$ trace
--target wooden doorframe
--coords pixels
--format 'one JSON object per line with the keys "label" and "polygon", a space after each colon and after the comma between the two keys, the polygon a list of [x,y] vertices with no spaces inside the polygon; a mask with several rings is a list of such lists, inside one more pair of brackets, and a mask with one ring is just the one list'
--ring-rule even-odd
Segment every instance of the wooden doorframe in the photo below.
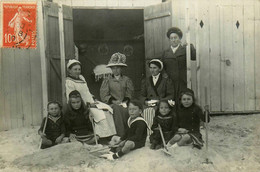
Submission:
{"label": "wooden doorframe", "polygon": [[58,19],[59,26],[59,30],[60,46],[60,59],[61,73],[61,77],[62,93],[62,103],[64,107],[66,105],[65,86],[66,69],[65,66],[65,49],[64,32],[63,15],[63,6],[61,1],[59,1]]}
{"label": "wooden doorframe", "polygon": [[47,79],[47,72],[46,63],[46,59],[45,48],[46,50],[45,38],[44,34],[45,26],[43,26],[44,21],[43,18],[43,2],[44,1],[40,0],[37,5],[38,9],[38,22],[39,42],[40,50],[41,64],[42,82],[42,116],[47,115],[48,94]]}

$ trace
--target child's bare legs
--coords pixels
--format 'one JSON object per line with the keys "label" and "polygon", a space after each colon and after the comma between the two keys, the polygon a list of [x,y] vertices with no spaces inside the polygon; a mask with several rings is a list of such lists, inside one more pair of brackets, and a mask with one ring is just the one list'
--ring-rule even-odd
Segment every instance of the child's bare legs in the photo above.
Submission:
{"label": "child's bare legs", "polygon": [[176,143],[182,139],[182,136],[178,134],[175,134],[173,138],[171,139],[170,140],[167,144],[167,147],[169,147]]}
{"label": "child's bare legs", "polygon": [[186,134],[184,135],[182,135],[182,137],[178,142],[177,144],[180,146],[190,145],[188,144],[192,143],[192,141],[190,135]]}
{"label": "child's bare legs", "polygon": [[69,142],[69,138],[68,137],[64,137],[61,142],[60,144],[67,143]]}
{"label": "child's bare legs", "polygon": [[129,150],[131,150],[135,147],[135,143],[132,141],[128,141],[130,140],[126,141],[121,151],[125,154],[129,152],[131,151]]}
{"label": "child's bare legs", "polygon": [[181,135],[177,134],[168,142],[167,147],[169,147],[175,144],[175,142],[177,147],[177,145],[179,146],[183,146],[191,144],[192,142],[191,138],[189,134],[187,134]]}

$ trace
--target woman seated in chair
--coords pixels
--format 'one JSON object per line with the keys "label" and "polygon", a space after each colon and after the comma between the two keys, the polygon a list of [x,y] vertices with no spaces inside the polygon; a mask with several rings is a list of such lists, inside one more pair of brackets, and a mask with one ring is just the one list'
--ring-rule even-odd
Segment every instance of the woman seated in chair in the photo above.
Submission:
{"label": "woman seated in chair", "polygon": [[[171,79],[169,79],[166,75],[160,74],[163,69],[163,63],[158,59],[152,59],[149,63],[149,68],[151,75],[142,81],[141,92],[141,98],[140,98],[144,105],[144,109],[143,114],[144,118],[147,122],[149,127],[152,125],[154,116],[155,116],[155,111],[157,108],[157,103],[161,100],[167,100],[171,106],[175,105],[174,104],[174,85]],[[149,130],[148,135],[152,134]]]}
{"label": "woman seated in chair", "polygon": [[134,90],[134,87],[132,82],[130,78],[124,75],[122,75],[122,69],[127,66],[126,63],[126,56],[120,53],[116,53],[112,55],[107,67],[110,67],[113,73],[112,76],[104,80],[101,86],[100,91],[100,96],[102,101],[106,103],[110,104],[113,109],[114,113],[113,115],[116,129],[117,133],[117,135],[121,137],[124,136],[128,127],[127,125],[127,121],[129,117],[126,104],[127,104],[130,99],[132,98]]}
{"label": "woman seated in chair", "polygon": [[95,125],[94,129],[99,138],[102,138],[112,136],[116,134],[116,132],[112,114],[113,112],[112,108],[110,106],[103,103],[94,99],[88,88],[87,83],[85,79],[81,74],[81,63],[77,60],[73,59],[69,61],[67,65],[68,75],[66,79],[66,92],[67,102],[69,99],[69,95],[72,91],[77,90],[80,94],[84,103],[89,105],[89,112],[93,118]]}

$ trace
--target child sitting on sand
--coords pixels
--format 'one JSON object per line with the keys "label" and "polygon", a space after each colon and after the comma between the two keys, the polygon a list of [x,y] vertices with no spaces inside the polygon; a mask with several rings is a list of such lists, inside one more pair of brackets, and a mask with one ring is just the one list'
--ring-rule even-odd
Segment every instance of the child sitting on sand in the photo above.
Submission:
{"label": "child sitting on sand", "polygon": [[154,149],[159,149],[163,147],[163,144],[161,136],[158,125],[160,125],[162,130],[163,135],[166,143],[173,137],[177,129],[177,120],[175,112],[166,100],[161,100],[158,105],[159,109],[156,111],[156,115],[153,120],[153,124],[151,128],[153,132],[150,137],[151,147],[149,148]]}
{"label": "child sitting on sand", "polygon": [[202,110],[195,102],[194,92],[190,89],[189,90],[188,88],[181,92],[180,97],[180,106],[177,112],[178,118],[179,129],[178,130],[174,137],[168,142],[167,147],[171,147],[172,148],[180,146],[191,145],[199,149],[203,146],[203,142],[201,133],[200,132],[200,120],[204,121],[205,123],[205,115],[204,115]]}
{"label": "child sitting on sand", "polygon": [[145,146],[145,144],[147,133],[147,124],[141,115],[142,111],[142,105],[140,102],[136,101],[130,101],[128,104],[128,111],[130,118],[129,116],[128,123],[128,127],[126,134],[122,137],[117,136],[113,136],[110,142],[110,146],[113,147],[118,147],[115,149],[110,149],[115,153],[111,153],[102,155],[100,156],[108,159],[112,160],[116,159],[126,154],[132,150],[140,148]]}
{"label": "child sitting on sand", "polygon": [[70,92],[69,97],[68,106],[67,110],[65,114],[65,118],[67,134],[69,137],[70,141],[76,140],[82,142],[82,143],[91,144],[95,143],[95,139],[94,138],[92,125],[90,120],[92,120],[89,116],[89,109],[86,107],[80,94],[77,90],[73,90],[75,91]]}
{"label": "child sitting on sand", "polygon": [[41,148],[42,149],[44,149],[53,146],[62,142],[66,132],[65,127],[64,121],[62,115],[61,108],[62,108],[59,102],[53,101],[52,101],[48,103],[47,107],[48,115],[43,120],[39,130],[38,131],[38,132],[42,139]]}

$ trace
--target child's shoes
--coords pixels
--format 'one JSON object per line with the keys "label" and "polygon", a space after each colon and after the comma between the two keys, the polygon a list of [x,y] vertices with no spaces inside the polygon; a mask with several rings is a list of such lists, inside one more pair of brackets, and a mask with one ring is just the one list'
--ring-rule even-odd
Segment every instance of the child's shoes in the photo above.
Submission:
{"label": "child's shoes", "polygon": [[150,147],[150,149],[155,149],[156,148],[156,144],[152,143]]}
{"label": "child's shoes", "polygon": [[178,147],[178,144],[176,143],[170,146],[171,149]]}
{"label": "child's shoes", "polygon": [[112,152],[108,154],[104,154],[99,157],[105,158],[109,160],[115,160],[113,157],[113,153]]}
{"label": "child's shoes", "polygon": [[43,138],[42,141],[42,145],[49,146],[51,146],[53,144],[52,141],[46,138]]}
{"label": "child's shoes", "polygon": [[157,150],[162,148],[164,146],[161,144],[159,144],[155,146],[156,151]]}
{"label": "child's shoes", "polygon": [[117,152],[117,148],[115,147],[111,147],[110,152],[116,153]]}

